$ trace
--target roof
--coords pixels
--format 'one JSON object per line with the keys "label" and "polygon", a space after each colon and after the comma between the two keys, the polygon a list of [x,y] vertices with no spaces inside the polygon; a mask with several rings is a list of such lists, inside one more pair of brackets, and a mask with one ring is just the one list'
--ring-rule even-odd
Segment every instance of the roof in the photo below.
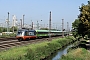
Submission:
{"label": "roof", "polygon": [[49,32],[49,30],[36,30],[36,32]]}
{"label": "roof", "polygon": [[[49,32],[49,30],[36,30],[36,32]],[[59,31],[51,30],[51,32],[61,32],[63,31]]]}

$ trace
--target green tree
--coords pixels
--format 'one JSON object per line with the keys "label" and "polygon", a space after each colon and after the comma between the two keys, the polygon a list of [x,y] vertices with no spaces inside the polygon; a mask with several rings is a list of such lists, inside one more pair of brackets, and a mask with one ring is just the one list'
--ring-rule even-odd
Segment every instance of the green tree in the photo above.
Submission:
{"label": "green tree", "polygon": [[7,30],[7,28],[3,28],[3,32],[6,32]]}
{"label": "green tree", "polygon": [[80,21],[80,25],[79,23],[78,28],[77,31],[78,29],[78,34],[82,36],[83,38],[86,34],[87,36],[90,32],[89,33],[90,29],[90,1],[88,1],[88,4],[84,5],[83,3],[81,6],[79,9],[80,9],[80,14],[79,14],[78,18]]}
{"label": "green tree", "polygon": [[82,4],[80,8],[79,6],[80,12],[80,13],[78,17],[78,19],[77,19],[72,23],[72,27],[74,31],[73,34],[75,37],[79,35],[83,37],[86,35],[90,34],[90,2],[89,0],[87,5]]}
{"label": "green tree", "polygon": [[75,19],[75,20],[72,24],[72,28],[75,29],[77,29],[79,24],[80,24],[80,20],[79,19]]}
{"label": "green tree", "polygon": [[75,19],[75,20],[72,24],[73,31],[72,29],[73,36],[76,38],[79,34],[78,33],[79,24],[82,22],[78,19]]}
{"label": "green tree", "polygon": [[4,32],[3,31],[3,27],[0,27],[0,33]]}
{"label": "green tree", "polygon": [[[10,30],[10,32],[13,32],[13,27],[11,27]],[[14,27],[14,31],[16,32],[17,31],[17,27]]]}

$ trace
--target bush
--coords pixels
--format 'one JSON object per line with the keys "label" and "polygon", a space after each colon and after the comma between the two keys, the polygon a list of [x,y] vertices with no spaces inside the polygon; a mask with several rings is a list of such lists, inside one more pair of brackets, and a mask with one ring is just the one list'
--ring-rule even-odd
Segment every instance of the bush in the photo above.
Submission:
{"label": "bush", "polygon": [[3,38],[14,37],[17,35],[14,33],[10,33],[12,34],[2,34],[0,37]]}

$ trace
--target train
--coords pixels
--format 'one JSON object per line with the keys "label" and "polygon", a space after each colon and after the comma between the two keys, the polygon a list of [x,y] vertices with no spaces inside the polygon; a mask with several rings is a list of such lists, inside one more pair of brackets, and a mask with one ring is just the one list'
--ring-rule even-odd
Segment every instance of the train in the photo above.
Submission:
{"label": "train", "polygon": [[[62,31],[51,30],[33,30],[23,29],[19,29],[17,33],[16,38],[19,40],[17,41],[27,40],[39,38],[47,37],[52,36],[50,37],[55,36],[61,36],[62,34]],[[64,36],[68,34],[67,33],[66,31],[63,31],[64,32]]]}

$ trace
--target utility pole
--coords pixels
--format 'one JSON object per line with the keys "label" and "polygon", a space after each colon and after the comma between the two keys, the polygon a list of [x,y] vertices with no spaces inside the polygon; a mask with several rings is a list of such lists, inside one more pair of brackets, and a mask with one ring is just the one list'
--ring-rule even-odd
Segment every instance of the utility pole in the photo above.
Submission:
{"label": "utility pole", "polygon": [[58,30],[57,27],[57,23],[56,26],[56,30]]}
{"label": "utility pole", "polygon": [[24,16],[26,15],[23,15],[23,28],[24,26]]}
{"label": "utility pole", "polygon": [[69,35],[69,23],[67,21],[67,35]]}
{"label": "utility pole", "polygon": [[[14,18],[13,19],[13,34],[14,32]],[[14,15],[12,16],[14,17]]]}
{"label": "utility pole", "polygon": [[37,22],[37,30],[38,28],[38,20]]}
{"label": "utility pole", "polygon": [[32,23],[32,31],[33,29],[33,21]]}
{"label": "utility pole", "polygon": [[37,20],[37,29],[39,29],[39,24]]}
{"label": "utility pole", "polygon": [[3,32],[3,23],[0,23],[0,25],[2,28],[1,27],[1,32]]}
{"label": "utility pole", "polygon": [[21,23],[21,30],[22,28],[22,19],[20,19]]}
{"label": "utility pole", "polygon": [[51,38],[51,12],[50,10],[50,14],[49,25],[49,38]]}
{"label": "utility pole", "polygon": [[8,11],[8,15],[7,24],[7,32],[9,32],[9,13]]}
{"label": "utility pole", "polygon": [[64,37],[64,19],[62,19],[62,37]]}

